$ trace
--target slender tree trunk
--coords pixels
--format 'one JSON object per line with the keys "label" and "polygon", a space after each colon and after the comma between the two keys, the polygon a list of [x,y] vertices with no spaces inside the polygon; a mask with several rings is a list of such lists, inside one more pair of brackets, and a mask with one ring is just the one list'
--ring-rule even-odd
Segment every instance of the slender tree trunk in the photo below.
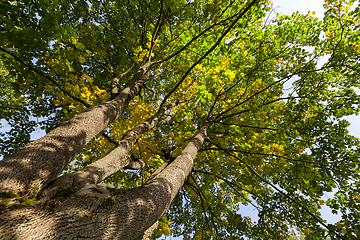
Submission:
{"label": "slender tree trunk", "polygon": [[141,79],[148,68],[148,64],[138,71],[117,97],[102,104],[93,107],[69,120],[62,123],[43,137],[29,144],[15,153],[3,159],[0,163],[0,191],[6,191],[21,192],[28,195],[31,191],[30,188],[35,187],[40,190],[47,186],[49,182],[58,176],[62,171],[84,147],[89,141],[107,126],[117,119],[124,111],[133,97],[138,94],[142,85],[145,80]]}
{"label": "slender tree trunk", "polygon": [[149,235],[149,231],[153,230],[158,220],[162,218],[168,209],[169,205],[183,185],[193,166],[193,161],[197,153],[206,137],[206,133],[209,123],[205,123],[201,128],[198,133],[177,158],[154,176],[147,184],[139,188],[130,190],[125,192],[113,189],[107,190],[101,187],[88,185],[72,196],[68,196],[65,200],[57,199],[37,203],[27,208],[3,213],[0,217],[0,236],[4,239],[19,239],[23,240],[32,239],[80,239],[84,238],[95,239],[118,239],[127,240],[142,239]]}
{"label": "slender tree trunk", "polygon": [[166,104],[160,108],[158,112],[145,121],[137,125],[132,129],[125,133],[118,145],[113,151],[103,158],[87,166],[83,169],[75,173],[73,177],[73,181],[72,186],[79,188],[83,187],[87,184],[96,184],[101,182],[111,175],[129,165],[131,161],[128,155],[133,146],[141,137],[145,132],[149,131],[155,127],[161,125],[162,118],[167,110],[176,104]]}

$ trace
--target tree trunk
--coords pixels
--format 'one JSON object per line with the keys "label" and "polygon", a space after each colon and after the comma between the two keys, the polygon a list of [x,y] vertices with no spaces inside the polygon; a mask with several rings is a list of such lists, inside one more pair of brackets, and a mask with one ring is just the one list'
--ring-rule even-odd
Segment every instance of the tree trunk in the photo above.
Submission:
{"label": "tree trunk", "polygon": [[29,144],[15,153],[3,159],[0,163],[0,191],[10,191],[18,193],[21,192],[26,195],[29,195],[32,187],[40,190],[48,186],[49,182],[59,176],[62,171],[84,147],[89,141],[107,126],[117,119],[124,111],[132,98],[139,93],[141,87],[145,80],[141,79],[148,68],[149,63],[137,72],[117,97],[109,101],[93,107],[69,120],[62,123],[43,137]]}
{"label": "tree trunk", "polygon": [[108,190],[95,185],[88,185],[75,194],[64,199],[59,198],[48,201],[39,202],[27,208],[3,213],[0,218],[0,236],[4,239],[76,239],[88,238],[93,239],[117,239],[128,240],[141,239],[149,235],[149,231],[153,231],[157,221],[163,217],[172,201],[184,183],[186,178],[190,173],[193,165],[193,161],[206,136],[206,132],[209,124],[204,124],[193,139],[176,159],[159,172],[144,186],[124,192],[120,190],[112,189]]}
{"label": "tree trunk", "polygon": [[90,164],[83,169],[77,172],[73,176],[73,182],[71,186],[75,187],[80,188],[88,184],[96,184],[101,182],[111,175],[129,165],[131,161],[130,160],[128,155],[131,150],[133,146],[141,137],[144,133],[152,129],[157,126],[161,125],[161,120],[167,110],[175,105],[166,103],[155,114],[145,121],[137,125],[133,128],[125,133],[118,145],[115,149],[106,156],[104,158],[100,159],[95,162]]}
{"label": "tree trunk", "polygon": [[[81,188],[88,184],[98,184],[116,172],[124,168],[137,169],[143,168],[145,163],[141,160],[137,161],[130,160],[129,153],[133,146],[141,137],[144,133],[163,123],[162,118],[167,110],[173,107],[178,103],[180,98],[173,103],[169,103],[166,101],[155,114],[145,121],[137,125],[133,128],[125,133],[118,145],[106,156],[90,164],[76,173],[64,175],[55,180],[51,185],[52,189],[45,194],[51,197],[51,195],[56,194],[55,187],[70,187]],[[42,190],[39,194],[43,194]]]}

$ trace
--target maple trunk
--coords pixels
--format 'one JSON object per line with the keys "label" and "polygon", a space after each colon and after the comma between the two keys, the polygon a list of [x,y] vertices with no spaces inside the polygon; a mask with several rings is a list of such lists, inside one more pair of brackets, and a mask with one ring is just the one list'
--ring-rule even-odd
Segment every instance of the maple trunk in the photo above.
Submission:
{"label": "maple trunk", "polygon": [[84,238],[97,239],[146,239],[156,227],[158,220],[163,217],[172,201],[184,183],[186,178],[190,173],[193,165],[193,161],[206,136],[208,125],[205,124],[177,158],[161,171],[156,172],[149,182],[144,186],[124,192],[120,190],[103,188],[96,185],[88,185],[72,195],[39,202],[24,209],[3,212],[0,217],[0,233],[1,239],[80,239]]}
{"label": "maple trunk", "polygon": [[147,70],[148,66],[145,66],[138,71],[121,92],[113,99],[104,103],[93,107],[69,120],[62,123],[43,137],[29,144],[15,153],[7,157],[0,161],[0,191],[11,191],[17,193],[21,192],[28,197],[31,193],[31,188],[36,189],[41,191],[48,186],[49,182],[59,176],[63,170],[84,147],[91,139],[119,117],[126,108],[132,98],[139,93],[142,85],[146,81],[141,78]]}

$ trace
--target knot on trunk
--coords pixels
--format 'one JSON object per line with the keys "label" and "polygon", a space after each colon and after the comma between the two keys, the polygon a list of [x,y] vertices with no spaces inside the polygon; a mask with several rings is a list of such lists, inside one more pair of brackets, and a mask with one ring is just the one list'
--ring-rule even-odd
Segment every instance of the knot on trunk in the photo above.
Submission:
{"label": "knot on trunk", "polygon": [[144,161],[142,159],[138,158],[133,154],[130,156],[131,160],[130,158],[130,162],[126,167],[125,165],[124,169],[137,170],[142,169],[146,165]]}
{"label": "knot on trunk", "polygon": [[48,184],[48,188],[44,190],[39,192],[39,195],[38,195],[40,199],[44,199],[46,200],[54,198],[58,193],[61,189],[74,187],[73,186],[74,180],[73,174],[69,173],[70,174],[63,175],[55,179],[51,182]]}
{"label": "knot on trunk", "polygon": [[94,196],[102,198],[107,198],[111,197],[110,192],[104,187],[99,185],[93,184],[89,184],[80,189],[76,194],[80,196],[83,195],[87,195]]}

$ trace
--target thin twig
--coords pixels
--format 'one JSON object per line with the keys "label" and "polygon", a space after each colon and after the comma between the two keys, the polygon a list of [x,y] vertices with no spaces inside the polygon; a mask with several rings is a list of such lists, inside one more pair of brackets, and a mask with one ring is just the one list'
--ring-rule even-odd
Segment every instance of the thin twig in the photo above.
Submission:
{"label": "thin twig", "polygon": [[225,149],[218,145],[219,144],[214,143],[217,147],[222,148],[226,153],[235,158],[240,162],[242,163],[252,172],[260,179],[268,184],[276,190],[282,195],[293,202],[299,206],[312,217],[319,223],[331,232],[341,239],[346,240],[342,236],[331,228],[320,219],[320,218],[315,215],[306,207],[294,198],[289,195],[281,190],[276,186],[268,180],[263,177],[251,166],[246,162],[237,156],[233,154],[229,151]]}
{"label": "thin twig", "polygon": [[77,97],[70,92],[64,89],[64,88],[48,75],[44,73],[27,63],[22,60],[14,54],[11,52],[6,50],[1,47],[0,46],[0,50],[10,55],[16,60],[20,63],[26,66],[28,69],[33,71],[41,76],[45,77],[47,79],[54,84],[64,93],[76,101],[82,103],[85,107],[89,108],[93,105],[90,104],[85,100],[78,97]]}

